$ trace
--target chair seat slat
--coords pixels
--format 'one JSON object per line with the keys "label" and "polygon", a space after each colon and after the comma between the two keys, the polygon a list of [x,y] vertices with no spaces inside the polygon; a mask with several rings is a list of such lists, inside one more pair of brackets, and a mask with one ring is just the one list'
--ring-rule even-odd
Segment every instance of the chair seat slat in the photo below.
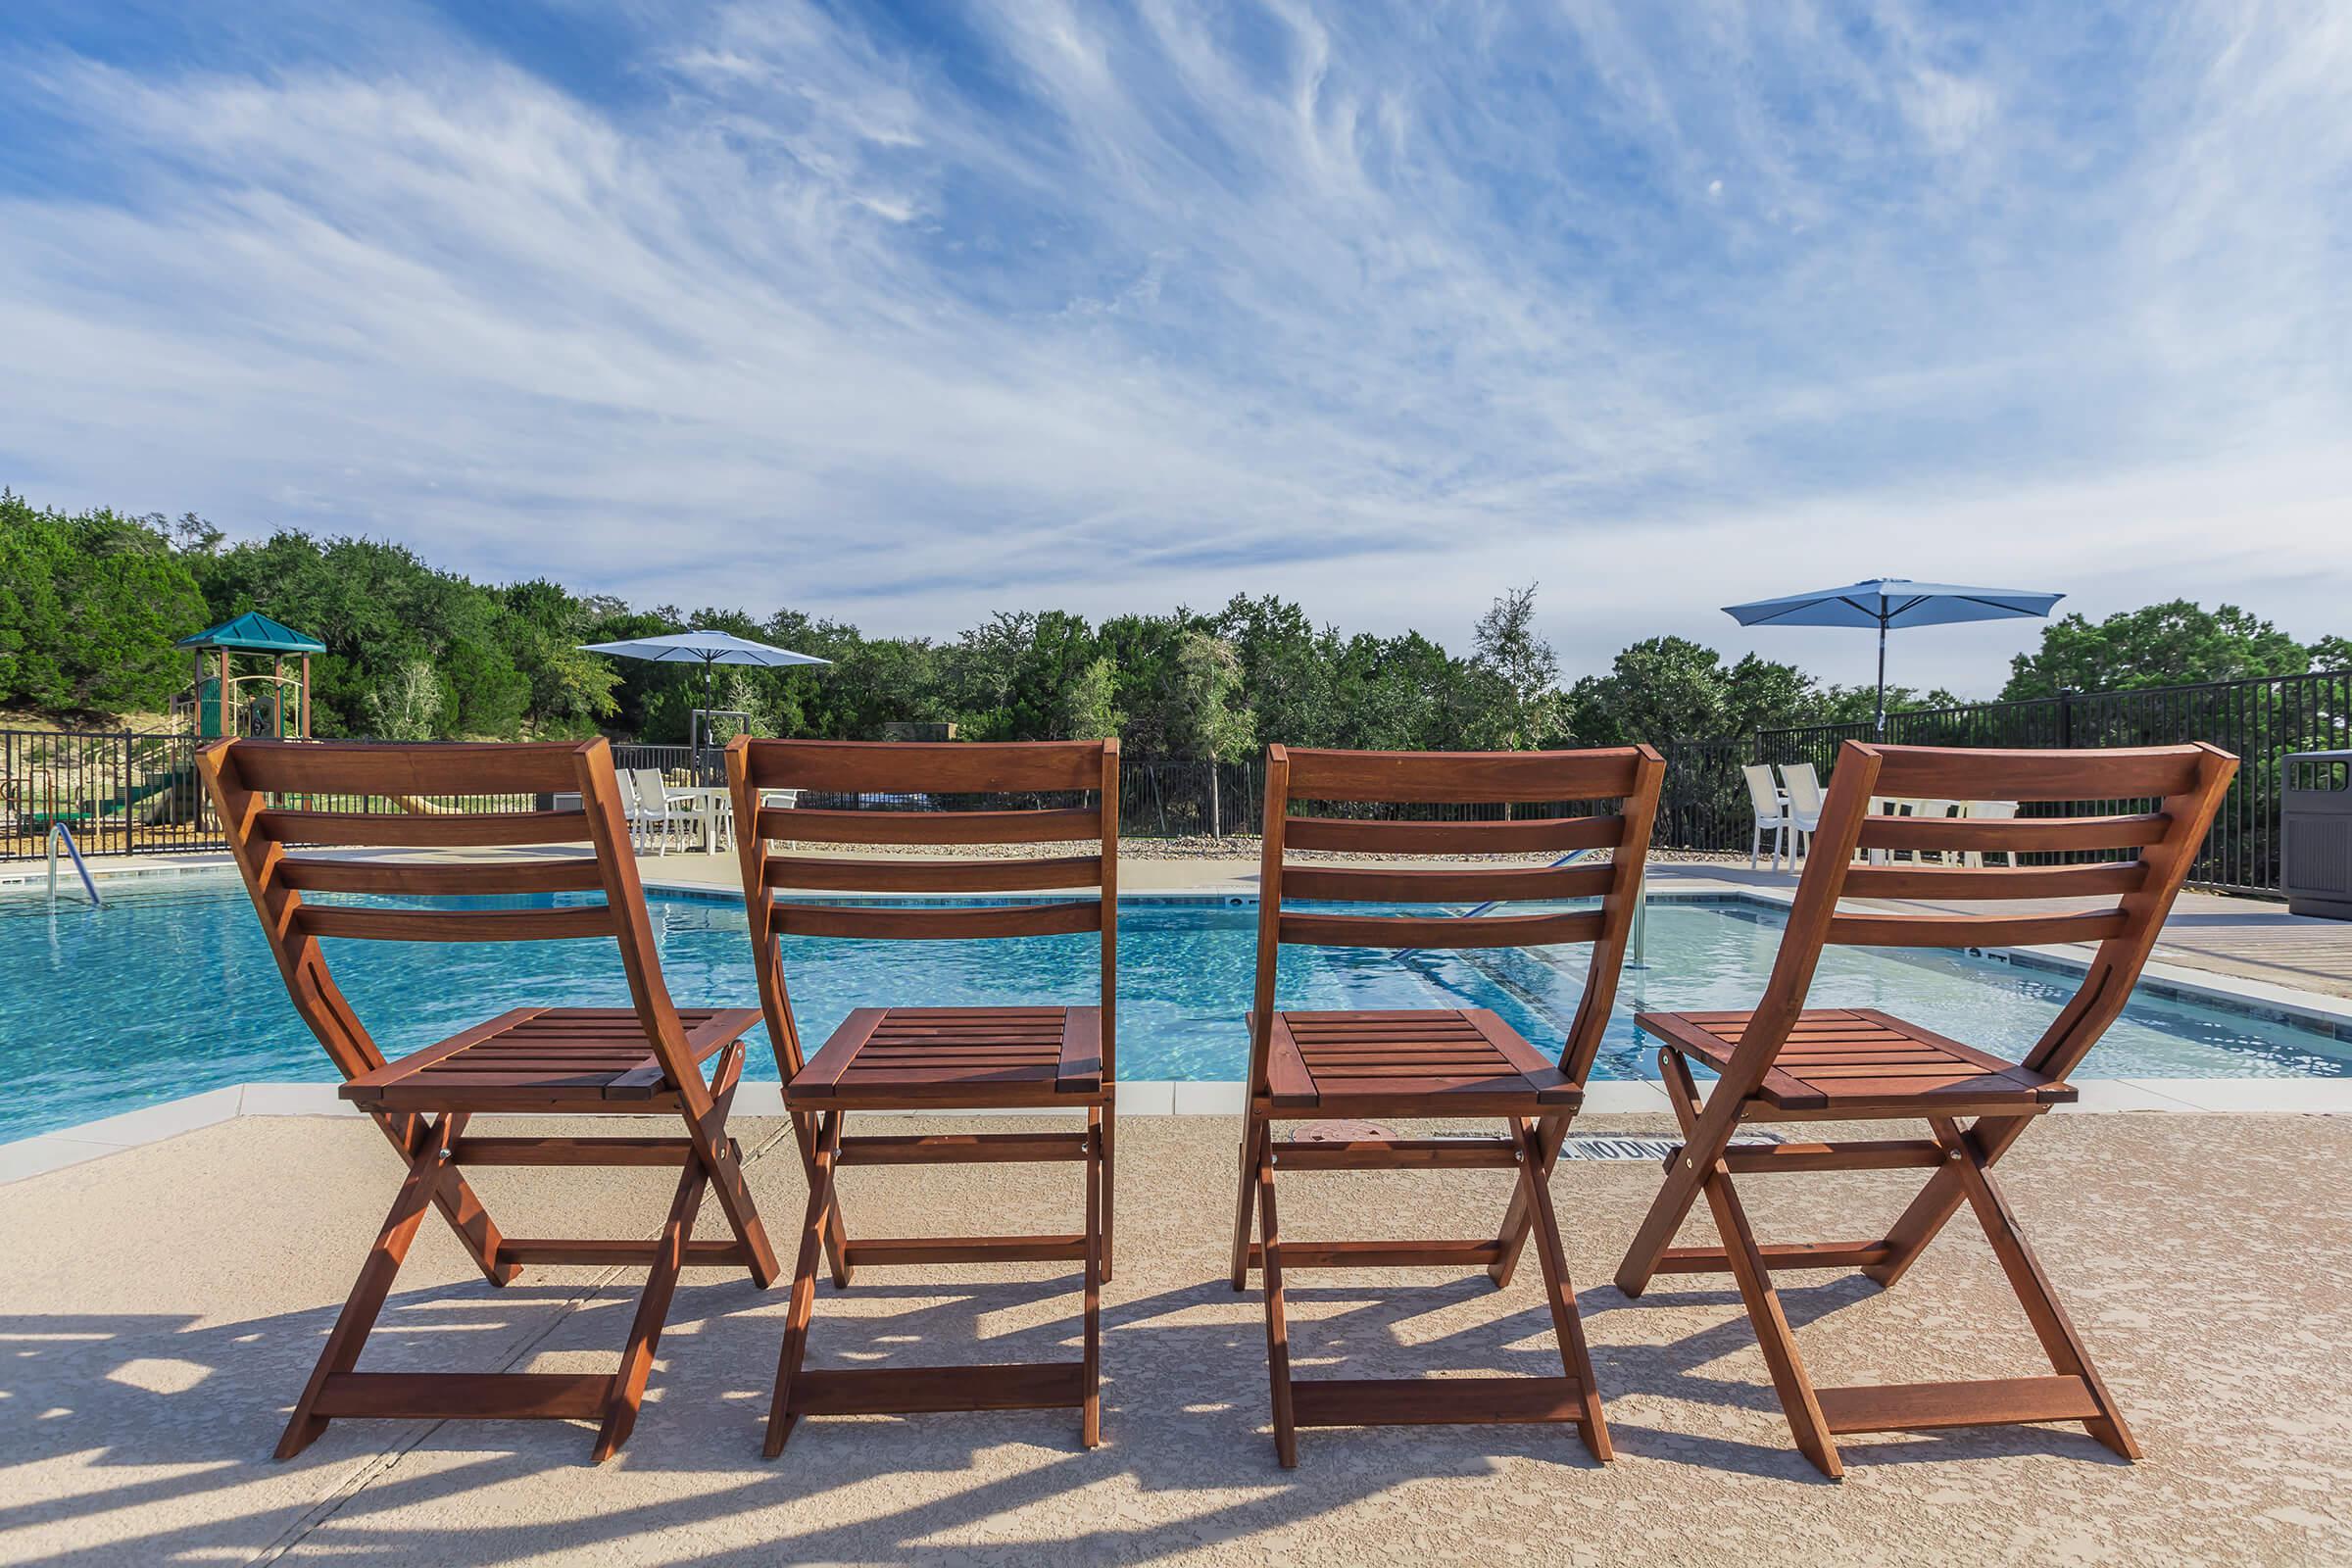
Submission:
{"label": "chair seat slat", "polygon": [[1848,869],[1842,891],[1844,897],[1932,902],[1942,900],[2027,900],[2080,897],[2124,897],[2143,889],[2150,871],[2146,861],[2135,860],[2070,866],[1976,869],[1872,865],[1856,865]]}
{"label": "chair seat slat", "polygon": [[558,793],[577,790],[580,743],[388,743],[256,740],[243,741],[237,753],[239,774],[247,788],[267,793],[437,797]]}

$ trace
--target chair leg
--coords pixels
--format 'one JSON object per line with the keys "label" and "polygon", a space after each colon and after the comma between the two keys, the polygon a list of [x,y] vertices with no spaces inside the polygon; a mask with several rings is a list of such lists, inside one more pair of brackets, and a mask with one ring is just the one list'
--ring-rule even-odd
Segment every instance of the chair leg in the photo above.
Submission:
{"label": "chair leg", "polygon": [[743,1177],[739,1152],[725,1131],[746,1055],[740,1039],[728,1047],[712,1079],[712,1104],[701,1124],[689,1123],[688,1132],[730,1227],[747,1255],[747,1267],[753,1281],[763,1290],[773,1285],[782,1270]]}
{"label": "chair leg", "polygon": [[[1800,1452],[1832,1479],[1841,1479],[1843,1467],[1763,1258],[1726,1168],[1719,1158],[1711,1158],[1701,1183],[1751,1325]],[[1687,1063],[1677,1053],[1660,1053],[1667,1074],[1667,1091],[1688,1145],[1698,1141],[1700,1110],[1696,1087]]]}
{"label": "chair leg", "polygon": [[615,1453],[633,1428],[691,1234],[710,1173],[699,1157],[686,1162],[671,1208],[658,1240],[656,1257],[648,1275],[614,1379],[611,1401],[591,1454],[599,1463]]}
{"label": "chair leg", "polygon": [[426,1127],[402,1184],[277,1446],[276,1458],[292,1459],[325,1431],[328,1421],[314,1412],[330,1377],[351,1372],[375,1322],[426,1210],[448,1173],[449,1147],[466,1118],[447,1113]]}
{"label": "chair leg", "polygon": [[1101,1339],[1101,1288],[1107,1251],[1106,1218],[1107,1137],[1101,1111],[1090,1111],[1086,1167],[1086,1200],[1085,1226],[1087,1241],[1084,1286],[1082,1445],[1090,1449],[1101,1445],[1100,1350]]}
{"label": "chair leg", "polygon": [[843,1116],[836,1112],[818,1118],[810,1190],[793,1280],[786,1329],[764,1440],[765,1457],[780,1456],[796,1420],[788,1408],[793,1381],[802,1367],[813,1308],[815,1274],[831,1205]]}
{"label": "chair leg", "polygon": [[[823,1249],[832,1281],[836,1289],[846,1289],[852,1281],[853,1270],[848,1258],[848,1244],[837,1190],[823,1219]],[[800,1147],[805,1170],[812,1190],[816,1182],[815,1156],[817,1146],[817,1117],[811,1113],[787,1111]]]}
{"label": "chair leg", "polygon": [[[521,1266],[499,1258],[504,1240],[475,1192],[453,1165],[433,1194],[433,1203],[443,1215],[462,1246],[490,1284],[502,1288],[519,1275]],[[400,1152],[404,1162],[411,1162],[430,1129],[429,1119],[419,1114],[393,1115],[370,1111],[371,1119]],[[450,1133],[453,1140],[463,1131],[463,1118]]]}
{"label": "chair leg", "polygon": [[1247,1116],[1240,1151],[1237,1208],[1231,1266],[1231,1286],[1237,1292],[1247,1288],[1250,1247],[1255,1191],[1258,1145],[1270,1133],[1268,1125],[1254,1116]]}
{"label": "chair leg", "polygon": [[1514,1134],[1522,1152],[1519,1185],[1525,1196],[1546,1298],[1565,1373],[1578,1382],[1582,1395],[1583,1416],[1579,1424],[1582,1439],[1594,1459],[1605,1464],[1613,1458],[1594,1373],[1568,1272],[1548,1187],[1548,1167],[1539,1124],[1523,1118],[1515,1120]]}
{"label": "chair leg", "polygon": [[1286,1311],[1281,1267],[1272,1157],[1268,1140],[1260,1138],[1255,1179],[1263,1243],[1262,1267],[1274,1440],[1279,1465],[1285,1469],[1297,1468],[1298,1456],[1289,1358]]}
{"label": "chair leg", "polygon": [[2142,1454],[2093,1363],[1975,1143],[1948,1117],[1930,1120],[1936,1137],[1958,1156],[1949,1167],[1959,1172],[1958,1180],[2056,1373],[2082,1379],[2102,1414],[2083,1423],[2090,1436],[2121,1457],[2136,1461]]}
{"label": "chair leg", "polygon": [[[1496,1240],[1502,1251],[1486,1270],[1497,1289],[1508,1288],[1530,1234],[1533,1215],[1524,1184],[1515,1184]],[[1537,1145],[1542,1157],[1542,1176],[1548,1182],[1569,1125],[1569,1118],[1545,1118],[1538,1123]]]}

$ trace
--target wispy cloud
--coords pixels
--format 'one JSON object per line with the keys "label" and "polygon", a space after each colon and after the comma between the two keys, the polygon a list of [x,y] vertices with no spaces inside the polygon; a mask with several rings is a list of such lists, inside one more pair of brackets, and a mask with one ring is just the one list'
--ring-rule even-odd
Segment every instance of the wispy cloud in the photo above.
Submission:
{"label": "wispy cloud", "polygon": [[[1345,622],[1460,633],[1505,581],[1544,579],[1554,638],[1581,664],[1655,629],[1742,644],[1713,605],[1864,571],[2062,586],[2094,611],[2175,594],[2237,595],[2314,634],[2336,617],[2352,557],[2352,13],[2328,5],[2048,6],[1991,23],[1969,7],[1255,4],[983,0],[917,30],[795,4],[597,15],[593,52],[567,10],[489,40],[419,10],[333,24],[292,13],[164,61],[83,24],[0,24],[0,465],[38,498],[205,512],[246,533],[280,523],[385,533],[479,574],[552,574],[646,600],[800,605],[896,630],[945,630],[995,607],[1063,604],[1098,612],[1276,590]],[[1984,687],[2017,632],[1923,638],[1905,673]]]}

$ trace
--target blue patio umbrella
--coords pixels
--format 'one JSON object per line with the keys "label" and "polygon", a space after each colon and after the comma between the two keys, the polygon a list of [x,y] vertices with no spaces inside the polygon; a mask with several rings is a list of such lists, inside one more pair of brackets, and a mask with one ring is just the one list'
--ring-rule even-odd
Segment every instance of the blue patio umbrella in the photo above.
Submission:
{"label": "blue patio umbrella", "polygon": [[2064,594],[1918,582],[1905,579],[1879,579],[1724,608],[1742,626],[1775,625],[1875,627],[1879,634],[1878,690],[1874,729],[1884,734],[1886,634],[1892,628],[1945,624],[2004,618],[2045,616]]}
{"label": "blue patio umbrella", "polygon": [[718,664],[777,667],[807,664],[826,664],[831,662],[716,631],[700,629],[669,635],[580,646],[583,650],[661,662],[700,663],[705,671],[706,710],[710,703],[710,666]]}

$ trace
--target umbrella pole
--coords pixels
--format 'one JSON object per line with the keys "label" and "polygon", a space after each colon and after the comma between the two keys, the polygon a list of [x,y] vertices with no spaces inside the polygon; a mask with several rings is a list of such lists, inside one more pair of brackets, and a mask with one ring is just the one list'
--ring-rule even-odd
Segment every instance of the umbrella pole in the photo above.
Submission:
{"label": "umbrella pole", "polygon": [[1886,728],[1886,662],[1887,626],[1886,618],[1881,616],[1879,628],[1878,674],[1875,725],[1876,736],[1883,740]]}

